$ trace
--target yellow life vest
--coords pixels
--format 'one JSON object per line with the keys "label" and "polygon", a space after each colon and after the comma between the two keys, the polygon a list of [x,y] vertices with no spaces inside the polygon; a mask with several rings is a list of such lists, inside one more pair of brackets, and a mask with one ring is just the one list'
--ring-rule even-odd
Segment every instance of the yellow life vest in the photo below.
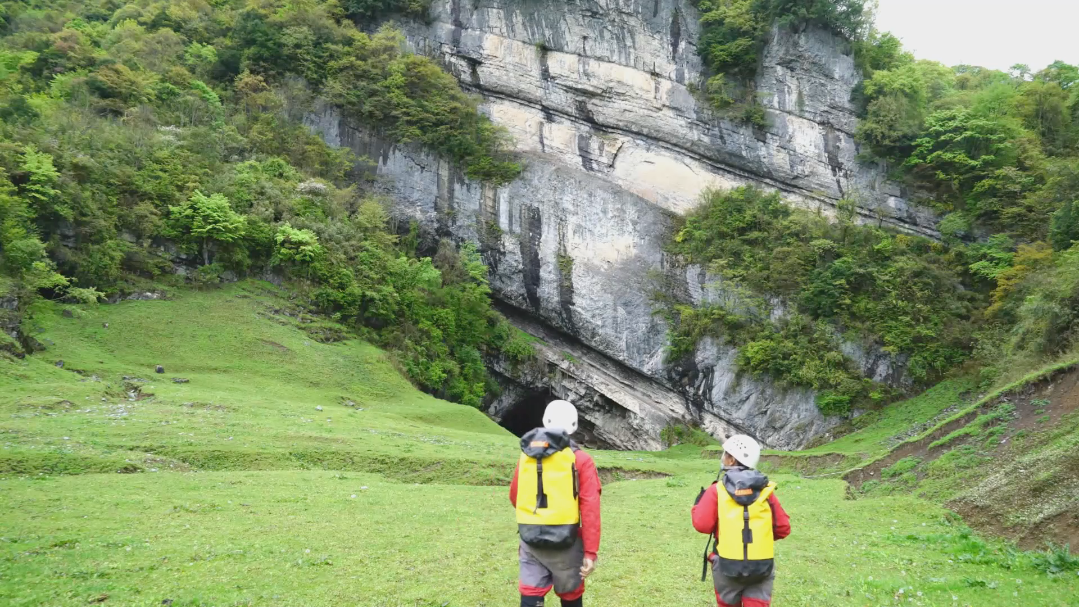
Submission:
{"label": "yellow life vest", "polygon": [[739,495],[732,495],[721,485],[717,485],[718,501],[718,536],[716,549],[720,562],[720,569],[727,577],[750,577],[770,574],[774,564],[773,514],[767,498],[775,491],[775,484],[770,482],[762,489],[758,490],[746,488],[735,490]]}
{"label": "yellow life vest", "polygon": [[563,433],[540,428],[528,432],[521,440],[522,451],[518,465],[518,486],[516,506],[516,517],[521,538],[528,545],[543,548],[566,548],[572,545],[577,538],[580,520],[578,496],[579,488],[575,463],[576,456],[567,436]]}

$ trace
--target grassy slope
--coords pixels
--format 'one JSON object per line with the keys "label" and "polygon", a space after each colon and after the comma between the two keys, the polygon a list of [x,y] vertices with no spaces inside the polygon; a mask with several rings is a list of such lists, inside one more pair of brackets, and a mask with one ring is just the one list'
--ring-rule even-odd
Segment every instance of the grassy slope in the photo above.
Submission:
{"label": "grassy slope", "polygon": [[832,442],[803,452],[815,455],[827,453],[854,454],[866,458],[888,451],[904,440],[934,425],[950,413],[969,404],[969,394],[976,384],[971,378],[957,378],[943,381],[925,392],[903,402],[901,406],[890,406],[856,419],[859,429]]}
{"label": "grassy slope", "polygon": [[901,443],[933,427],[955,412],[970,406],[970,393],[976,382],[970,377],[945,380],[917,396],[854,419],[856,429],[831,442],[798,452],[770,451],[766,453],[780,457],[773,458],[773,463],[796,466],[798,457],[817,461],[812,470],[819,472],[824,469],[843,470],[866,460],[873,459],[887,453]]}
{"label": "grassy slope", "polygon": [[1079,513],[1074,512],[1079,494],[1079,369],[1074,362],[1054,365],[994,392],[931,430],[898,446],[896,450],[844,476],[866,495],[913,494],[942,503],[971,518],[976,527],[1008,536],[1028,548],[1043,547],[1047,541],[1062,545],[1079,546]]}
{"label": "grassy slope", "polygon": [[843,478],[851,483],[856,496],[914,495],[946,505],[967,517],[976,528],[1017,541],[1025,549],[1042,549],[1048,542],[1079,547],[1079,516],[1074,507],[1079,494],[1079,365],[1073,360],[1064,360],[1036,371],[980,397],[973,396],[974,381],[964,378],[947,380],[920,395],[858,420],[860,429],[826,445],[800,452],[769,452],[762,467],[770,471],[793,472],[816,478]]}
{"label": "grassy slope", "polygon": [[[357,341],[321,345],[304,332],[296,318],[267,312],[289,305],[263,283],[246,283],[211,293],[182,293],[172,302],[131,302],[85,310],[65,319],[54,306],[40,309],[35,317],[50,351],[22,362],[0,362],[0,605],[83,605],[107,595],[104,605],[255,605],[506,605],[515,603],[515,526],[501,485],[516,455],[515,439],[475,410],[439,401],[412,390],[378,350]],[[922,605],[1013,605],[1074,605],[1079,583],[1075,576],[1049,578],[1020,561],[1010,570],[963,557],[986,546],[945,523],[942,508],[904,495],[847,501],[843,482],[778,476],[781,498],[793,517],[796,534],[781,544],[777,605],[893,605],[899,589]],[[589,601],[599,605],[711,605],[710,585],[697,582],[702,538],[688,525],[688,509],[699,486],[712,480],[715,462],[696,458],[699,448],[686,447],[660,454],[596,452],[599,466],[654,469],[673,474],[670,478],[609,483],[604,492],[604,542]],[[150,380],[134,384],[154,397],[131,401],[121,388],[123,374]],[[363,411],[342,405],[342,397],[357,402]],[[166,366],[165,376],[152,374],[156,363]],[[115,469],[142,470],[134,474],[114,474]],[[62,357],[65,371],[52,365]]]}
{"label": "grassy slope", "polygon": [[[54,306],[36,311],[37,339],[57,345],[22,364],[0,365],[0,404],[10,416],[3,429],[19,438],[0,453],[0,471],[17,471],[21,457],[30,473],[56,459],[58,466],[79,467],[78,456],[101,471],[111,471],[118,461],[149,469],[158,458],[212,468],[302,467],[305,455],[343,453],[358,458],[392,455],[424,461],[445,459],[443,443],[468,445],[466,458],[486,464],[503,461],[514,449],[504,441],[504,431],[476,410],[446,404],[412,389],[378,349],[356,340],[324,345],[297,328],[310,325],[296,318],[297,310],[266,284],[246,283],[219,293],[185,293],[176,301],[131,302],[76,311],[76,318],[64,318]],[[153,399],[130,400],[128,391],[135,386]],[[164,365],[165,375],[154,374],[156,364]],[[424,436],[434,425],[438,427],[438,436]],[[186,385],[171,382],[177,376],[190,380]],[[63,371],[52,364],[58,359],[65,361]],[[454,474],[474,474],[463,466]]]}
{"label": "grassy slope", "polygon": [[[834,441],[798,452],[766,451],[763,459],[762,468],[766,470],[791,472],[818,477],[835,476],[886,455],[899,445],[935,427],[956,412],[970,407],[971,392],[975,385],[973,378],[962,377],[943,381],[919,395],[854,419],[851,423],[855,428]],[[720,452],[717,446],[715,457]]]}

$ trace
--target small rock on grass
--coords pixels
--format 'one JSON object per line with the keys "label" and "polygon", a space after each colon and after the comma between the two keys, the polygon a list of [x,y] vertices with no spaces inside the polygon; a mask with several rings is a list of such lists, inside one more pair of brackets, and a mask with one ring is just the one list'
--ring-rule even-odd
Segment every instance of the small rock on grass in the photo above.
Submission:
{"label": "small rock on grass", "polygon": [[182,378],[176,377],[178,378],[172,378],[173,383],[180,384],[190,383],[189,382],[190,380],[186,378]]}
{"label": "small rock on grass", "polygon": [[69,309],[64,309],[61,313],[64,318],[73,318],[73,312]]}
{"label": "small rock on grass", "polygon": [[322,406],[316,406],[316,410],[318,411],[322,411],[323,410]]}
{"label": "small rock on grass", "polygon": [[64,366],[64,361],[62,360],[58,360],[55,362],[55,366],[62,369]]}
{"label": "small rock on grass", "polygon": [[165,371],[163,366],[161,365],[157,365],[155,369],[155,372],[159,374],[163,374]]}

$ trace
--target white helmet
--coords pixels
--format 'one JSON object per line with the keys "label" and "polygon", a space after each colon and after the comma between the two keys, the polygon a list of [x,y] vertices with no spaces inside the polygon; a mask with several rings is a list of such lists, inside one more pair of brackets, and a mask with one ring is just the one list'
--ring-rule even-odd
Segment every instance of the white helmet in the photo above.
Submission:
{"label": "white helmet", "polygon": [[723,444],[723,449],[725,453],[730,455],[736,459],[742,465],[749,468],[756,468],[760,460],[761,448],[758,442],[749,436],[743,435],[734,435],[726,440]]}
{"label": "white helmet", "polygon": [[578,425],[578,413],[574,405],[567,401],[563,400],[555,400],[548,404],[545,410],[543,418],[544,427],[550,429],[560,429],[565,431],[567,435],[571,435],[577,431]]}

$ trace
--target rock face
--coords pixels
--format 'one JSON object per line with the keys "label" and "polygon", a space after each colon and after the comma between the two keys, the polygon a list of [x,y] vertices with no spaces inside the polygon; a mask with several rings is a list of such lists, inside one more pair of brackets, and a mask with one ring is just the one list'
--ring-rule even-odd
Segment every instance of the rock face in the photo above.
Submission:
{"label": "rock face", "polygon": [[826,32],[811,29],[798,34],[776,28],[765,51],[756,86],[771,125],[764,129],[716,119],[690,91],[703,81],[696,43],[699,30],[697,11],[685,0],[621,0],[569,2],[565,0],[435,0],[429,26],[414,25],[405,31],[416,51],[441,57],[463,85],[484,95],[489,115],[512,132],[520,149],[541,153],[546,159],[594,173],[664,209],[681,213],[693,207],[705,187],[730,187],[749,183],[777,188],[793,203],[826,210],[845,195],[860,201],[863,218],[935,236],[932,218],[909,206],[878,168],[858,165],[853,134],[857,122],[850,94],[860,79],[852,58],[842,52],[844,44]]}
{"label": "rock face", "polygon": [[[581,420],[577,440],[588,447],[625,448],[648,450],[663,448],[658,431],[671,423],[699,423],[696,411],[686,405],[686,399],[663,383],[597,351],[588,345],[548,326],[519,311],[505,309],[506,315],[516,326],[538,338],[533,345],[537,355],[536,360],[516,365],[500,360],[491,361],[489,367],[503,388],[502,394],[489,405],[488,413],[512,431],[523,432],[541,424],[543,410],[550,396],[564,398],[576,404]],[[732,434],[737,428],[716,418],[711,429],[722,436]]]}
{"label": "rock face", "polygon": [[[701,343],[694,359],[673,367],[664,364],[666,326],[653,312],[650,294],[660,275],[682,300],[699,301],[704,273],[667,258],[661,248],[675,216],[694,208],[702,189],[753,184],[781,191],[790,203],[830,213],[840,198],[853,198],[863,219],[934,237],[933,217],[909,207],[878,167],[858,165],[853,135],[856,119],[849,97],[859,75],[841,43],[826,32],[775,30],[757,82],[770,126],[763,129],[715,119],[690,91],[703,78],[696,50],[697,14],[682,0],[569,1],[565,0],[435,0],[429,25],[407,25],[408,41],[417,51],[439,57],[467,88],[483,96],[483,110],[512,133],[526,168],[520,179],[500,188],[469,181],[450,163],[413,147],[385,145],[374,133],[353,128],[330,107],[311,114],[308,123],[330,143],[345,146],[378,163],[379,186],[394,202],[394,215],[415,220],[435,234],[479,243],[491,271],[491,287],[519,326],[542,338],[539,363],[523,369],[495,362],[506,389],[489,411],[500,420],[537,390],[578,400],[590,439],[617,448],[660,449],[660,431],[669,423],[696,423],[717,435],[735,430],[751,433],[773,448],[800,448],[838,423],[819,414],[811,391],[786,389],[736,372],[733,349],[711,339]],[[851,349],[873,374],[900,374],[866,351]]]}

